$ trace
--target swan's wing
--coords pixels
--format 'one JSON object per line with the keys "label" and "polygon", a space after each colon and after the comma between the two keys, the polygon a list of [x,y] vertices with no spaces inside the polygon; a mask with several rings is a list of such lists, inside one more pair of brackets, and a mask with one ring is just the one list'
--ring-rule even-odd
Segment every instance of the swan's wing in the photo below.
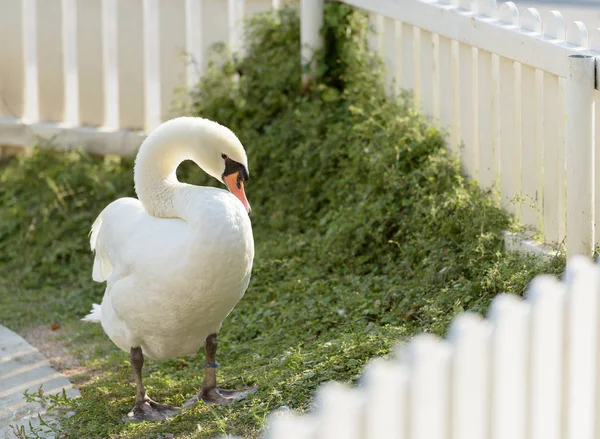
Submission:
{"label": "swan's wing", "polygon": [[115,265],[121,262],[118,257],[118,249],[122,247],[124,242],[136,223],[142,215],[147,215],[139,200],[132,198],[120,198],[107,206],[100,214],[92,225],[90,236],[90,246],[95,255],[92,273],[93,280],[97,282],[106,282],[115,269]]}

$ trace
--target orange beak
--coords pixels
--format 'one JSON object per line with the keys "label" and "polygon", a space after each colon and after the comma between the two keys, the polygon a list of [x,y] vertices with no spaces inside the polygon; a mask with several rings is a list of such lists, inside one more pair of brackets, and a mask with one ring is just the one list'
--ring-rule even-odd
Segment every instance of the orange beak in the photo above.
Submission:
{"label": "orange beak", "polygon": [[245,194],[243,183],[238,171],[231,174],[223,177],[223,179],[229,191],[240,200],[246,209],[249,215],[251,211],[251,208]]}

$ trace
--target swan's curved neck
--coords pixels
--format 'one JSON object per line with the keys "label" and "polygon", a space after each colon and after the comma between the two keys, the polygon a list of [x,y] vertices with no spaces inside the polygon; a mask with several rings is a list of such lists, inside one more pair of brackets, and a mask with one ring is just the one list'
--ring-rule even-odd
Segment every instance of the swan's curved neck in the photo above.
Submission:
{"label": "swan's curved neck", "polygon": [[183,135],[174,137],[169,136],[168,141],[162,136],[148,137],[142,145],[137,155],[134,170],[134,178],[136,194],[147,211],[153,216],[165,218],[180,218],[181,207],[179,202],[183,191],[190,186],[177,181],[176,172],[178,165],[185,160],[194,159],[190,145],[190,139]]}

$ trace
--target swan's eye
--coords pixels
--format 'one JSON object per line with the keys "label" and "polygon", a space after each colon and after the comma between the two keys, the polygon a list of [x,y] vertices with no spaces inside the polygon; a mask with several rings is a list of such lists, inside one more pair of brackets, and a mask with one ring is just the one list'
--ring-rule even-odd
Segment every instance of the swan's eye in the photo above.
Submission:
{"label": "swan's eye", "polygon": [[229,157],[225,154],[221,154],[221,157],[225,160]]}

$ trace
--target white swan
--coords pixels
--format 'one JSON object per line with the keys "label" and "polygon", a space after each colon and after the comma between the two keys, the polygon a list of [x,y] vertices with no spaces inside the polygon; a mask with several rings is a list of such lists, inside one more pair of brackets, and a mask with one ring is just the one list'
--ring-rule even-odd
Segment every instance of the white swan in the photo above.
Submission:
{"label": "white swan", "polygon": [[[108,282],[101,305],[94,304],[91,313],[82,320],[101,323],[105,332],[118,347],[130,354],[137,390],[135,407],[124,419],[133,421],[164,420],[176,413],[179,409],[154,402],[145,393],[141,377],[144,355],[156,359],[193,354],[204,344],[206,356],[205,376],[199,392],[186,405],[202,399],[206,402],[224,404],[244,397],[255,389],[240,391],[226,391],[216,387],[216,352],[217,334],[223,321],[242,297],[249,283],[254,255],[253,235],[249,217],[250,209],[242,184],[248,177],[247,155],[240,141],[228,128],[203,118],[181,117],[162,123],[143,142],[138,152],[134,169],[135,188],[138,198],[121,198],[108,205],[100,214],[92,226],[90,245],[95,254],[92,277],[95,282]],[[183,184],[176,179],[176,169],[181,162],[190,159],[210,175],[225,183],[229,190]]]}

